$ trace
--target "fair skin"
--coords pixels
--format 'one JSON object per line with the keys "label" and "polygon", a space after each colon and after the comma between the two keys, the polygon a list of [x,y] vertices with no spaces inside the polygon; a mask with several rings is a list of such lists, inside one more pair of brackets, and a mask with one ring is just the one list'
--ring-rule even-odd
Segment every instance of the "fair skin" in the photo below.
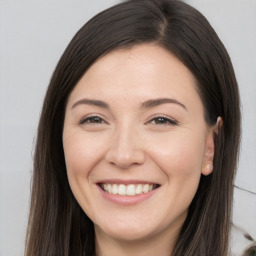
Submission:
{"label": "fair skin", "polygon": [[196,89],[195,79],[191,72],[175,57],[171,53],[159,46],[151,44],[145,44],[126,49],[113,51],[104,56],[92,65],[72,91],[67,102],[63,134],[63,144],[69,184],[76,199],[86,214],[93,222],[95,227],[96,245],[98,255],[107,256],[141,256],[170,255],[182,225],[186,219],[188,208],[196,192],[201,174],[206,175],[211,174],[214,149],[214,127],[209,127],[205,122],[203,105]]}

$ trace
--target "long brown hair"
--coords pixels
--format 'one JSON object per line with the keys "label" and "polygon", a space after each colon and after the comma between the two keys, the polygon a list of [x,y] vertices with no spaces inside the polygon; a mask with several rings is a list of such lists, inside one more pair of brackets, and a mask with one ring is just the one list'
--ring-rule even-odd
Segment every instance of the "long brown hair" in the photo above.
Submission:
{"label": "long brown hair", "polygon": [[82,27],[74,37],[63,54],[54,72],[46,94],[39,124],[34,159],[34,167],[30,214],[27,232],[26,256],[54,256],[82,255],[91,256],[95,255],[94,229],[93,224],[80,207],[73,196],[68,183],[64,158],[62,142],[62,133],[66,101],[71,91],[89,67],[102,56],[118,48],[127,48],[137,44],[152,43],[158,44],[176,55],[184,65],[188,67],[197,80],[197,88],[204,106],[206,122],[211,125],[215,124],[218,116],[222,116],[223,124],[215,140],[214,172],[208,176],[202,176],[197,192],[189,208],[189,213],[180,233],[177,243],[174,249],[173,256],[226,256],[228,252],[230,223],[231,217],[233,190],[233,183],[237,161],[240,136],[240,107],[238,87],[229,55],[213,29],[203,15],[190,6],[180,1],[172,0],[134,0],[124,2],[106,10],[97,15]]}

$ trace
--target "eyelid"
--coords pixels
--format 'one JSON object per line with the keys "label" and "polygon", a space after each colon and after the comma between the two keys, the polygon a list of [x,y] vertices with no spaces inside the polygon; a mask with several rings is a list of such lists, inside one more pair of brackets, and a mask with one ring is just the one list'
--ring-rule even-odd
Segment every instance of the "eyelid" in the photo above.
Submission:
{"label": "eyelid", "polygon": [[146,122],[146,124],[149,124],[154,120],[158,118],[166,119],[168,122],[169,123],[159,124],[155,124],[158,125],[166,125],[175,126],[179,125],[179,122],[173,118],[169,117],[171,116],[162,115],[164,114],[159,114],[157,115],[152,116],[154,117],[150,117],[149,121]]}
{"label": "eyelid", "polygon": [[[103,122],[103,123],[108,124],[108,122],[104,120],[106,119],[99,114],[87,114],[89,115],[85,115],[79,122],[79,126],[80,125],[86,124],[86,120],[89,120],[91,118],[98,118],[102,120]],[[102,124],[102,123],[88,123],[88,125],[97,125]]]}
{"label": "eyelid", "polygon": [[[152,123],[153,120],[160,118],[167,120],[167,123],[159,124],[155,124],[158,125],[167,125],[174,126],[179,125],[179,122],[173,118],[169,116],[161,114],[156,114],[158,115],[151,116],[147,122],[145,123],[148,124]],[[105,119],[107,118],[103,117],[101,116],[103,115],[96,113],[91,114],[85,115],[81,120],[80,118],[79,125],[81,125],[86,124],[86,121],[90,119],[91,118],[97,118],[101,119],[102,122],[98,123],[97,122],[93,123],[94,122],[90,123],[90,122],[87,123],[89,125],[96,125],[105,124],[109,124]]]}

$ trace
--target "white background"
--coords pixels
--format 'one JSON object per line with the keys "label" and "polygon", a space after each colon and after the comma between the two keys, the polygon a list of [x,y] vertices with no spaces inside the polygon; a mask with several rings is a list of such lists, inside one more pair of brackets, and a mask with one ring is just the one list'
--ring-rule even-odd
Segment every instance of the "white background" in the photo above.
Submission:
{"label": "white background", "polygon": [[[22,0],[0,0],[0,256],[16,256],[23,255],[25,234],[28,212],[33,150],[37,125],[46,88],[57,61],[74,34],[87,20],[100,11],[118,2],[117,0],[97,0],[93,1],[85,0],[38,0],[34,1]],[[243,112],[243,135],[240,161],[236,185],[246,190],[256,193],[256,165],[254,161],[256,157],[256,69],[256,0],[186,0],[198,9],[206,16],[221,38],[230,54],[240,87]],[[256,238],[256,195],[236,188],[234,204],[234,222]],[[241,238],[234,246],[234,250],[244,245]]]}

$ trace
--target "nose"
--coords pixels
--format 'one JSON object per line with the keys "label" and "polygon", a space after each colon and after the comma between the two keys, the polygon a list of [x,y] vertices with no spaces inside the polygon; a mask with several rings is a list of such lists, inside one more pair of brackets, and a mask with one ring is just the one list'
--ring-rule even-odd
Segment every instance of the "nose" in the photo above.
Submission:
{"label": "nose", "polygon": [[145,153],[143,149],[143,141],[138,132],[134,129],[128,128],[122,129],[117,130],[119,131],[115,131],[113,137],[111,138],[111,142],[105,157],[108,162],[122,169],[127,169],[134,165],[140,165],[144,163],[145,159]]}

